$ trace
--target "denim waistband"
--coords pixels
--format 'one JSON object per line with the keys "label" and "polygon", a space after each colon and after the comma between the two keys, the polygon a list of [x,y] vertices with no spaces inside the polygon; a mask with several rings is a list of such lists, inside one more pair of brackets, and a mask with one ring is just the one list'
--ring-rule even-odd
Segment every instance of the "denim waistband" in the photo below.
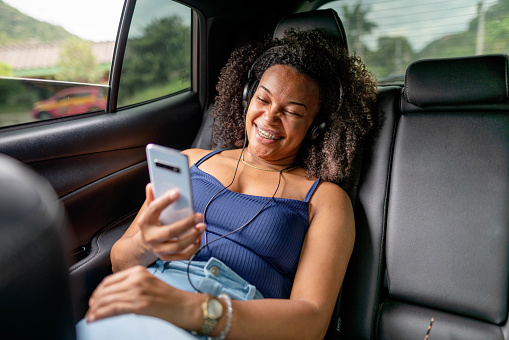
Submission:
{"label": "denim waistband", "polygon": [[243,300],[261,299],[264,296],[257,290],[255,286],[249,283],[218,259],[213,257],[206,261],[192,261],[189,267],[189,279],[187,273],[188,261],[173,261],[169,262],[161,260],[157,260],[153,265],[148,268],[151,273],[163,281],[175,287],[186,291],[195,292],[195,290],[188,280],[201,292],[211,294],[216,296],[222,293],[228,294],[232,299]]}

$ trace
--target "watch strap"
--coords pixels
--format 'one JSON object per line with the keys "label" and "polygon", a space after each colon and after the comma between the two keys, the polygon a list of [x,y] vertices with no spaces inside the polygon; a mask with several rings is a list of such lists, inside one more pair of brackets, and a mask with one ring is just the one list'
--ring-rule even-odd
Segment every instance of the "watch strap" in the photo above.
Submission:
{"label": "watch strap", "polygon": [[220,318],[220,317],[216,319],[209,316],[208,309],[208,305],[212,299],[219,301],[217,298],[209,294],[207,294],[207,296],[206,300],[202,303],[201,307],[203,312],[203,324],[199,331],[198,330],[198,334],[203,336],[207,336],[210,334],[217,324]]}

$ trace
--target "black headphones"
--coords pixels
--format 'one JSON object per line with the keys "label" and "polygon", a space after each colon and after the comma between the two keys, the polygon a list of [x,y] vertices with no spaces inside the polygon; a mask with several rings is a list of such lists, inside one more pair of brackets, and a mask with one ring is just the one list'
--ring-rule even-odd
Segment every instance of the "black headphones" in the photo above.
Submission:
{"label": "black headphones", "polygon": [[[248,81],[244,86],[242,98],[242,103],[244,108],[244,112],[246,112],[260,81],[254,76],[254,70],[255,66],[261,58],[261,55],[252,65],[248,73]],[[306,138],[310,140],[310,141],[314,141],[318,139],[325,129],[327,125],[328,115],[323,114],[319,111],[316,116],[313,122],[308,131]],[[339,91],[340,99],[338,108],[336,111],[337,113],[340,109],[342,104],[343,98],[343,89],[342,82],[338,78],[340,87]],[[264,52],[264,54],[271,49],[276,47],[273,47],[268,50]]]}
{"label": "black headphones", "polygon": [[259,82],[254,75],[253,68],[254,70],[254,65],[257,63],[258,59],[253,63],[248,73],[248,80],[243,89],[242,102],[244,109],[247,110],[249,106],[251,100],[258,86]]}

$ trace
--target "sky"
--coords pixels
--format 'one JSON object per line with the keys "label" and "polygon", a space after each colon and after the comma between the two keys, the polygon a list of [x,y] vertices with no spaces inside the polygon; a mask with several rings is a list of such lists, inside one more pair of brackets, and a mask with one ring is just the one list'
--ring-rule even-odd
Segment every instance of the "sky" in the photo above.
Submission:
{"label": "sky", "polygon": [[115,41],[124,0],[88,0],[84,1],[70,0],[2,0],[7,4],[17,9],[21,12],[42,21],[61,26],[69,32],[82,38],[87,40],[98,41]]}

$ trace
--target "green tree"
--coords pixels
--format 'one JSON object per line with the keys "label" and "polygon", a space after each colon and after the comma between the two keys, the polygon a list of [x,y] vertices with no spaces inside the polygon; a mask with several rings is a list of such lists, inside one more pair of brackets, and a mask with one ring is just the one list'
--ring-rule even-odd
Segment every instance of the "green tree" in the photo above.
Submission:
{"label": "green tree", "polygon": [[172,80],[177,81],[182,77],[182,72],[186,73],[190,68],[190,27],[182,23],[182,19],[175,15],[173,16],[165,17],[152,22],[144,28],[141,37],[129,39],[127,46],[123,69],[121,76],[121,91],[123,95],[129,95],[138,89],[169,84]]}
{"label": "green tree", "polygon": [[469,30],[455,34],[444,36],[430,43],[416,55],[416,59],[435,58],[447,58],[463,56],[474,55],[475,53],[475,45],[476,33]]}
{"label": "green tree", "polygon": [[[507,53],[509,46],[509,18],[508,20],[509,12],[509,0],[501,0],[488,8],[484,13],[485,26],[484,35],[484,50],[490,53]],[[471,26],[473,30],[477,30],[479,24],[480,18],[477,18],[472,21]]]}
{"label": "green tree", "polygon": [[11,77],[13,76],[13,72],[12,67],[8,64],[1,61],[0,62],[0,76],[4,76]]}
{"label": "green tree", "polygon": [[380,37],[378,41],[378,50],[367,53],[364,59],[366,63],[373,72],[373,73],[377,75],[379,79],[390,76],[397,76],[404,75],[407,66],[414,58],[414,53],[410,44],[406,37]]}
{"label": "green tree", "polygon": [[486,46],[486,50],[490,51],[490,53],[507,53],[509,50],[509,39],[508,41],[509,33],[509,18],[508,17],[497,20],[491,20],[487,22],[487,29],[486,27],[487,35],[485,41]]}
{"label": "green tree", "polygon": [[[479,34],[483,34],[481,53],[506,53],[509,49],[509,18],[509,0],[500,0],[488,8],[484,8],[485,4],[478,7],[478,14],[470,23],[467,30],[455,34],[444,36],[428,44],[416,57],[420,59],[424,58],[449,57],[455,57],[469,55],[476,55],[479,42]],[[479,30],[479,26],[482,21],[484,29]]]}
{"label": "green tree", "polygon": [[0,61],[0,114],[6,112],[11,112],[14,107],[25,106],[28,101],[29,103],[31,99],[29,95],[27,95],[27,91],[21,82],[10,79],[6,79],[2,77],[13,77],[13,71],[10,65]]}
{"label": "green tree", "polygon": [[92,51],[92,44],[89,42],[75,37],[71,37],[64,42],[62,48],[58,65],[62,70],[57,74],[56,79],[60,80],[90,83],[98,83],[102,77],[102,73],[98,66],[94,55]]}
{"label": "green tree", "polygon": [[367,17],[372,7],[362,5],[362,0],[358,0],[357,4],[351,8],[346,5],[343,6],[343,17],[346,31],[349,35],[348,39],[352,42],[352,47],[355,52],[362,57],[364,54],[364,46],[362,42],[363,36],[371,33],[373,29],[377,27],[377,24],[368,20]]}

